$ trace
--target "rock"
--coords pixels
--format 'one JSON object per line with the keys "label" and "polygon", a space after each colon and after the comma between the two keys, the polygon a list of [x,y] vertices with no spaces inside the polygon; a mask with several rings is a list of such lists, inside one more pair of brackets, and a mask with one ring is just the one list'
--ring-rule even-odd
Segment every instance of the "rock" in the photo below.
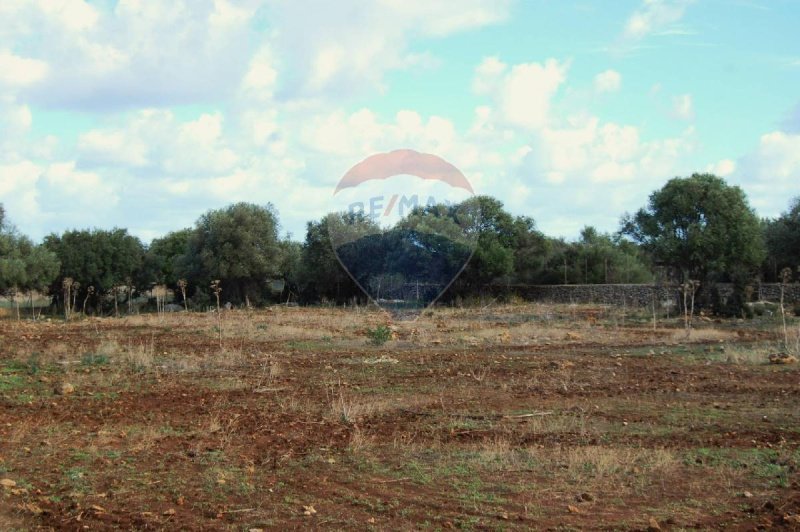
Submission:
{"label": "rock", "polygon": [[770,364],[781,364],[779,365],[793,364],[798,362],[798,359],[794,356],[790,355],[787,353],[775,353],[768,356]]}
{"label": "rock", "polygon": [[753,494],[752,493],[748,491],[744,491],[742,494],[743,497],[746,498],[752,498],[753,496]]}
{"label": "rock", "polygon": [[162,515],[167,516],[173,516],[176,514],[176,510],[173,508],[167,509],[169,510],[164,511]]}
{"label": "rock", "polygon": [[317,512],[313,505],[304,505],[302,508],[303,512],[301,513],[306,516],[310,516],[316,514]]}
{"label": "rock", "polygon": [[7,478],[3,478],[0,482],[0,486],[1,486],[8,489],[12,488],[16,486],[16,482],[14,480]]}
{"label": "rock", "polygon": [[648,532],[657,532],[661,530],[661,528],[659,524],[655,518],[650,518],[648,522],[647,531]]}
{"label": "rock", "polygon": [[589,502],[594,501],[594,496],[587,492],[585,492],[576,496],[576,501],[579,502]]}
{"label": "rock", "polygon": [[36,504],[34,503],[25,503],[21,508],[35,515],[40,515],[44,513],[44,510]]}
{"label": "rock", "polygon": [[66,395],[74,393],[75,389],[73,385],[67,382],[64,382],[54,388],[54,393],[57,395]]}

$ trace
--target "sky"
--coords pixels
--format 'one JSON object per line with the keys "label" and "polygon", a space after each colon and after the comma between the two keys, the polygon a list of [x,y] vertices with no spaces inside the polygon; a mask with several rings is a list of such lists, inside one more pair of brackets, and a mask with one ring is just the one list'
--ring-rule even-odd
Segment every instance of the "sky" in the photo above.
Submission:
{"label": "sky", "polygon": [[760,217],[778,216],[800,192],[800,2],[793,0],[458,0],[115,0],[1,0],[0,5],[0,201],[18,230],[36,239],[68,229],[124,227],[147,242],[170,231],[191,226],[203,212],[241,201],[275,204],[283,231],[302,241],[306,222],[324,216],[336,183],[349,168],[371,154],[406,148],[436,154],[459,168],[478,192],[499,198],[513,214],[531,216],[545,234],[575,238],[585,224],[614,232],[622,215],[646,205],[648,195],[673,177],[710,171],[743,188]]}

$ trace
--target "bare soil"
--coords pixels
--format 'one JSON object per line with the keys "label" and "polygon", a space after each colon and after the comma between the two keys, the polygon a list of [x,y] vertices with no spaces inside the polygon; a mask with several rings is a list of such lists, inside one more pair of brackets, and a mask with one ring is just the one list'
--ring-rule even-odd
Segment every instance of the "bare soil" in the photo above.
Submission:
{"label": "bare soil", "polygon": [[[476,309],[436,309],[413,321],[394,323],[378,310],[282,308],[203,315],[179,314],[40,322],[0,321],[0,481],[0,530],[68,530],[435,529],[648,530],[800,528],[800,365],[769,364],[767,355],[782,350],[775,321],[699,321],[688,340],[678,319],[661,319],[655,328],[647,315],[603,307],[524,304]],[[394,339],[380,346],[370,344],[366,329],[390,323]]]}

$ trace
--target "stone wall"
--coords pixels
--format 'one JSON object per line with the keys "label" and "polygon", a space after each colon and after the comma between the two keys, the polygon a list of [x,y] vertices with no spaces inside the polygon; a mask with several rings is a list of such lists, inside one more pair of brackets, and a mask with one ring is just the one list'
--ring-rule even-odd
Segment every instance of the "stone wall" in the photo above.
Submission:
{"label": "stone wall", "polygon": [[[499,291],[516,295],[526,300],[562,303],[593,303],[637,307],[651,306],[655,292],[657,302],[662,308],[679,307],[681,299],[681,292],[678,285],[667,285],[657,286],[650,284],[598,284],[594,285],[576,284],[574,285],[514,285],[507,287],[496,287]],[[766,301],[780,301],[780,283],[756,285],[753,298]],[[788,303],[800,302],[800,285],[793,284],[786,287],[785,300]],[[720,282],[717,286],[723,299],[733,293],[733,285]]]}

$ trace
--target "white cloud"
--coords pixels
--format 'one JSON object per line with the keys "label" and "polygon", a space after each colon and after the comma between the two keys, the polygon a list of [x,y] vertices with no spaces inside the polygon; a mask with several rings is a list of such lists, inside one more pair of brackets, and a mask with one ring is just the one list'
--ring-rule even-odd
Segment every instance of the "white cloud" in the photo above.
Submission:
{"label": "white cloud", "polygon": [[734,170],[729,178],[731,182],[740,185],[748,195],[751,204],[762,216],[777,216],[785,208],[792,197],[798,195],[797,185],[800,181],[800,134],[793,134],[780,131],[774,131],[761,136],[757,146],[748,154],[739,159]]}
{"label": "white cloud", "polygon": [[507,65],[501,61],[495,56],[485,58],[476,68],[473,83],[473,89],[476,94],[488,94],[495,90],[501,79],[502,74],[507,70]]}
{"label": "white cloud", "polygon": [[97,24],[99,17],[98,12],[88,3],[83,0],[39,0],[36,4],[46,16],[56,19],[63,27],[72,32],[78,32],[87,30],[93,27]]}
{"label": "white cloud", "polygon": [[[366,89],[383,89],[383,77],[387,71],[412,67],[428,68],[431,62],[414,59],[417,54],[409,53],[409,40],[413,37],[440,38],[455,33],[496,23],[508,17],[510,0],[466,0],[459,2],[457,10],[448,2],[410,2],[403,0],[383,0],[379,2],[360,2],[352,0],[341,2],[318,2],[307,0],[281,0],[272,5],[275,27],[283,29],[275,32],[273,44],[297,73],[292,78],[284,80],[282,94],[317,96],[327,93],[339,94],[357,92]],[[425,51],[421,57],[430,57]]]}
{"label": "white cloud", "polygon": [[[32,103],[68,108],[101,109],[202,102],[230,93],[241,79],[252,56],[250,43],[257,41],[257,33],[249,23],[258,5],[252,0],[225,1],[221,0],[150,2],[136,0],[91,4],[83,0],[32,0],[4,8],[15,23],[13,29],[0,29],[0,40],[14,43],[15,53],[38,62],[24,65],[31,73],[27,79],[37,80],[25,94]],[[44,77],[42,64],[49,67]]]}
{"label": "white cloud", "polygon": [[13,54],[6,50],[0,50],[0,86],[13,87],[24,87],[39,82],[45,78],[48,72],[48,66],[46,62],[34,59],[20,57]]}
{"label": "white cloud", "polygon": [[92,130],[81,135],[78,141],[78,147],[82,154],[96,163],[116,163],[138,167],[146,165],[148,161],[147,154],[147,145],[140,140],[127,135],[122,131],[110,131]]}
{"label": "white cloud", "polygon": [[[754,156],[758,163],[758,170],[755,177],[765,181],[784,182],[792,181],[796,183],[800,183],[800,136],[777,131],[762,136]],[[751,166],[750,171],[755,170]]]}
{"label": "white cloud", "polygon": [[278,73],[276,68],[273,51],[267,46],[263,46],[253,57],[250,62],[246,73],[242,81],[241,88],[247,97],[253,97],[260,100],[268,99],[272,97],[278,77]]}
{"label": "white cloud", "polygon": [[[91,4],[78,1],[68,14],[56,8],[71,3],[50,1],[52,7],[14,10],[15,28],[0,28],[0,44],[21,42],[3,57],[27,76],[15,75],[15,86],[0,83],[0,118],[16,132],[0,131],[0,197],[15,220],[34,233],[71,227],[126,225],[138,234],[151,236],[192,223],[202,212],[239,200],[277,203],[283,223],[300,237],[305,222],[324,213],[332,187],[345,170],[370,153],[404,147],[437,153],[460,167],[479,192],[495,195],[516,212],[533,215],[547,233],[574,235],[586,220],[612,230],[620,213],[641,207],[649,193],[671,176],[687,174],[696,141],[691,127],[670,138],[647,138],[647,129],[602,120],[587,110],[570,108],[571,116],[562,113],[570,63],[555,59],[513,64],[488,56],[475,69],[472,88],[477,95],[472,123],[462,128],[448,117],[403,107],[387,119],[386,108],[351,108],[353,91],[384,89],[388,70],[436,68],[439,58],[409,45],[416,38],[432,39],[498,22],[508,14],[508,2],[465,0],[456,10],[448,3],[398,0],[328,3],[280,0],[270,4],[268,25],[255,0],[149,2],[138,0]],[[103,111],[102,119],[80,133],[74,146],[35,140],[50,151],[35,155],[33,146],[10,145],[4,137],[23,137],[31,132],[31,111],[38,104]],[[775,171],[793,166],[791,139],[765,138],[762,156]],[[645,2],[634,38],[658,31],[671,31],[658,1]],[[593,79],[596,92],[614,92],[621,88],[621,74],[607,69]],[[689,120],[694,112],[690,94],[677,98],[676,115]],[[51,35],[46,43],[27,38],[35,31]],[[12,12],[8,0],[0,3],[0,17]],[[730,170],[740,174],[744,165],[737,161]],[[19,36],[19,41],[5,39],[7,31]]]}
{"label": "white cloud", "polygon": [[594,87],[597,92],[615,92],[619,90],[621,86],[621,75],[616,71],[610,69],[596,75],[594,79]]}
{"label": "white cloud", "polygon": [[[327,3],[314,0],[277,0],[269,4],[269,24],[263,24],[266,11],[263,0],[174,0],[167,2],[132,0],[92,3],[85,0],[5,0],[0,3],[0,20],[14,20],[14,24],[0,26],[0,45],[13,42],[14,53],[0,51],[0,80],[30,87],[28,101],[53,107],[88,109],[124,109],[208,102],[229,96],[238,89],[265,98],[280,90],[281,99],[304,97],[334,97],[345,93],[384,88],[383,75],[392,69],[434,69],[439,62],[426,50],[409,50],[409,40],[415,37],[437,38],[499,22],[507,17],[511,0],[463,0],[456,9],[444,2],[412,2],[393,0],[366,2],[355,0]],[[291,75],[283,75],[274,58],[279,56]]]}
{"label": "white cloud", "polygon": [[568,67],[567,63],[560,63],[554,59],[549,59],[543,63],[527,63],[517,64],[509,68],[495,57],[485,59],[476,69],[472,87],[480,94],[491,94],[504,122],[529,129],[539,129],[547,124],[552,98],[565,80]]}
{"label": "white cloud", "polygon": [[179,122],[171,111],[143,110],[133,115],[122,127],[91,130],[80,136],[78,143],[81,164],[90,167],[121,167],[136,171],[143,175],[193,175],[199,177],[232,171],[239,159],[223,134],[223,115],[219,113],[203,113],[197,119]]}
{"label": "white cloud", "polygon": [[694,119],[694,109],[692,96],[689,94],[682,94],[684,95],[675,96],[672,101],[672,112],[675,117],[681,120],[689,121]]}
{"label": "white cloud", "polygon": [[625,24],[624,35],[627,39],[639,40],[657,31],[663,30],[672,24],[682,19],[686,9],[692,0],[644,0],[640,6],[630,17]]}
{"label": "white cloud", "polygon": [[706,167],[706,171],[720,177],[726,177],[734,173],[736,169],[736,164],[733,160],[729,159],[724,159],[717,162]]}

